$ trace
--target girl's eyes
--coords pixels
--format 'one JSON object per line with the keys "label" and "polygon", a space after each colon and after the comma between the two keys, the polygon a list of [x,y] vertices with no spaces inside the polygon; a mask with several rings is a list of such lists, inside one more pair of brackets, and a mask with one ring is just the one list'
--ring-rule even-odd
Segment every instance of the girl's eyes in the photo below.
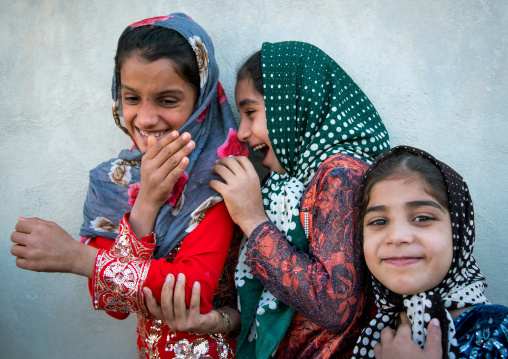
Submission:
{"label": "girl's eyes", "polygon": [[415,223],[416,222],[426,222],[430,221],[435,220],[435,218],[427,215],[421,215],[414,218]]}
{"label": "girl's eyes", "polygon": [[249,116],[253,114],[254,112],[255,114],[255,110],[251,109],[247,110],[246,109],[245,113],[248,117]]}
{"label": "girl's eyes", "polygon": [[[139,97],[131,95],[126,95],[124,96],[123,97],[123,101],[128,104],[134,104],[140,101]],[[160,100],[159,99],[159,104],[163,106],[170,106],[176,104],[178,101],[174,99],[170,98],[165,98]]]}
{"label": "girl's eyes", "polygon": [[[418,215],[412,219],[413,222],[422,223],[422,224],[431,222],[432,221],[436,220],[436,218],[432,216],[428,215]],[[386,219],[373,219],[368,221],[366,225],[369,226],[383,226],[388,224],[388,220]]]}
{"label": "girl's eyes", "polygon": [[173,99],[171,99],[165,98],[167,99],[162,99],[161,102],[163,105],[172,105],[176,103],[177,101]]}
{"label": "girl's eyes", "polygon": [[135,96],[131,96],[127,95],[123,97],[123,101],[126,102],[131,103],[135,102],[140,99],[139,98]]}
{"label": "girl's eyes", "polygon": [[370,221],[366,224],[369,226],[379,226],[387,224],[387,221],[384,219],[375,219]]}

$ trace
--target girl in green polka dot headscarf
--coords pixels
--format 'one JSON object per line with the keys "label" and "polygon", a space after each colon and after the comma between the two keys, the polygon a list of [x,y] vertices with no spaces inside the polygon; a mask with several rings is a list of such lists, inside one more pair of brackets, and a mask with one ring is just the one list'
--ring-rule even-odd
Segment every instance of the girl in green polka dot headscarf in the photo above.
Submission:
{"label": "girl in green polka dot headscarf", "polygon": [[232,157],[219,160],[213,170],[226,182],[212,181],[209,185],[223,195],[231,216],[248,237],[242,248],[235,278],[239,294],[242,328],[238,340],[237,355],[242,358],[295,357],[345,357],[351,354],[357,335],[369,318],[372,302],[367,303],[368,292],[361,249],[355,240],[356,230],[354,223],[358,213],[358,197],[362,177],[372,159],[389,148],[388,133],[373,105],[361,90],[336,62],[315,46],[299,42],[267,43],[242,66],[238,74],[235,94],[237,106],[241,116],[238,138],[263,155],[263,166],[272,171],[261,188],[255,169],[246,157]]}

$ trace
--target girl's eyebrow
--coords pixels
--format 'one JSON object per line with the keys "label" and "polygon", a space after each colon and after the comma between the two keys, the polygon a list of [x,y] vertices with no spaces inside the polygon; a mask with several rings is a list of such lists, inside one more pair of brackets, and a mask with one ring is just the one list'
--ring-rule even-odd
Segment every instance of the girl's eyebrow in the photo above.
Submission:
{"label": "girl's eyebrow", "polygon": [[247,98],[239,102],[238,107],[240,108],[248,104],[259,104],[258,100]]}
{"label": "girl's eyebrow", "polygon": [[438,209],[444,213],[446,213],[446,211],[437,203],[433,201],[411,201],[406,204],[407,207],[414,208],[424,206],[429,206]]}
{"label": "girl's eyebrow", "polygon": [[[413,208],[415,208],[423,206],[430,206],[438,209],[444,213],[446,213],[446,211],[437,203],[433,201],[428,201],[420,200],[418,201],[413,201],[406,203],[406,207]],[[367,208],[365,212],[365,215],[371,212],[379,212],[387,210],[387,207],[384,205],[380,205],[376,206],[372,206]]]}
{"label": "girl's eyebrow", "polygon": [[[184,94],[184,92],[178,89],[167,89],[169,90],[165,90],[158,93],[156,94],[159,96],[167,94]],[[136,90],[128,86],[121,84],[120,87],[128,90],[134,92],[136,92]]]}
{"label": "girl's eyebrow", "polygon": [[375,212],[387,210],[385,209],[388,208],[384,205],[380,205],[378,206],[372,206],[367,208],[365,212],[365,215],[371,212]]}

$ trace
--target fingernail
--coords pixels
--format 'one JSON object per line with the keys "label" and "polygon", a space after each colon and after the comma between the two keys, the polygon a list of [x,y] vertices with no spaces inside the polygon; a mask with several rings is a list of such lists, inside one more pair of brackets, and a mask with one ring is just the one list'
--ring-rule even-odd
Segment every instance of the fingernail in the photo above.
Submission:
{"label": "fingernail", "polygon": [[438,319],[436,318],[435,318],[431,320],[429,324],[437,327],[440,327],[440,323]]}
{"label": "fingernail", "polygon": [[190,138],[190,134],[188,133],[184,133],[182,136],[183,139],[185,140],[189,140]]}
{"label": "fingernail", "polygon": [[234,155],[228,155],[228,159],[230,157],[234,157]]}
{"label": "fingernail", "polygon": [[177,138],[179,134],[178,133],[177,131],[172,131],[171,135],[173,138]]}
{"label": "fingernail", "polygon": [[168,274],[165,280],[165,282],[169,283],[170,282],[173,280],[173,276],[172,274]]}
{"label": "fingernail", "polygon": [[199,289],[199,282],[195,281],[197,282],[194,282],[193,287],[197,289],[198,287]]}
{"label": "fingernail", "polygon": [[193,148],[194,146],[194,141],[190,141],[187,145],[188,148]]}
{"label": "fingernail", "polygon": [[178,280],[183,280],[184,278],[184,274],[183,273],[179,273],[178,276]]}

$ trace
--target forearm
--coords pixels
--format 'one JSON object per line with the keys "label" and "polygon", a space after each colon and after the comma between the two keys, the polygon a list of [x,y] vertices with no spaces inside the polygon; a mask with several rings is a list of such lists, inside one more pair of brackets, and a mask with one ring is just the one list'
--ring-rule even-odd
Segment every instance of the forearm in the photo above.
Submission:
{"label": "forearm", "polygon": [[341,253],[339,248],[329,259],[324,259],[326,253],[314,253],[308,254],[301,251],[295,246],[290,244],[270,221],[254,231],[248,242],[247,263],[251,268],[254,275],[276,298],[295,309],[301,314],[312,322],[327,329],[335,331],[342,330],[350,324],[355,315],[361,290],[361,277],[348,256]]}

